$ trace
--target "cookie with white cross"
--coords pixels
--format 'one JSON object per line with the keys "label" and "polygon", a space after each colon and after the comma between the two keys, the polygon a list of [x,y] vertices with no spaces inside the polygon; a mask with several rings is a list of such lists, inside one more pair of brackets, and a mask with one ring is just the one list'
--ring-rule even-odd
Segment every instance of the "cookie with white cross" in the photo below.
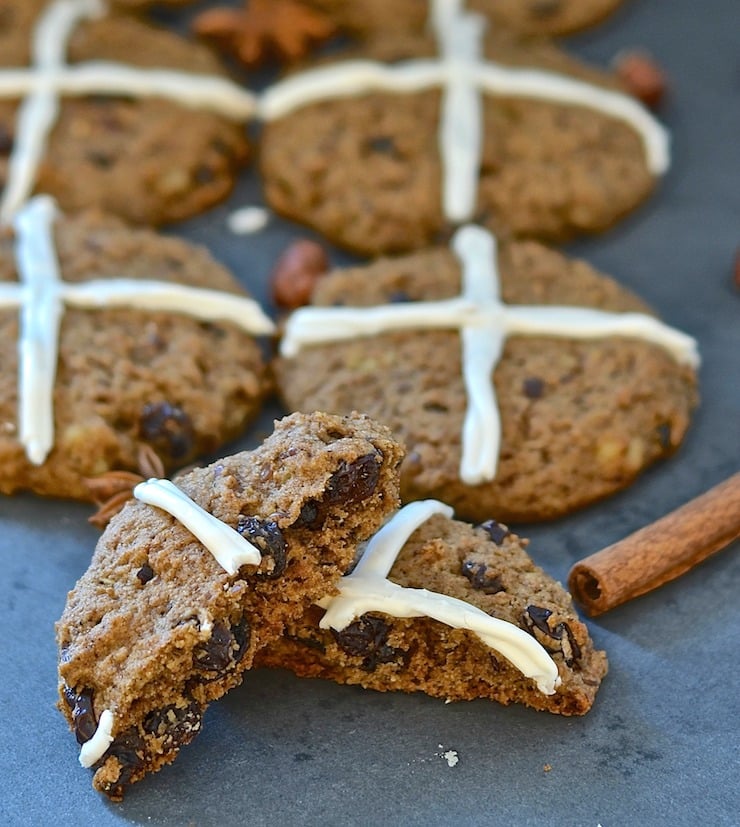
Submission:
{"label": "cookie with white cross", "polygon": [[521,38],[493,26],[486,31],[485,20],[457,5],[438,0],[430,4],[430,36],[386,37],[343,60],[336,59],[292,75],[263,91],[259,113],[264,122],[260,159],[268,202],[280,213],[311,226],[342,247],[365,254],[398,252],[421,248],[448,236],[450,228],[472,221],[500,234],[555,240],[608,229],[647,198],[669,166],[669,141],[665,129],[638,101],[622,91],[614,77],[573,60],[548,43]]}
{"label": "cookie with white cross", "polygon": [[158,224],[193,216],[226,197],[250,154],[244,125],[253,112],[253,96],[226,76],[221,63],[205,48],[129,15],[114,13],[103,0],[8,0],[3,5],[0,29],[0,222],[7,223],[32,192],[52,194],[66,211],[97,207],[138,224]]}
{"label": "cookie with white cross", "polygon": [[506,704],[517,703],[563,715],[582,715],[590,709],[608,666],[605,652],[596,649],[585,625],[581,622],[565,589],[532,561],[526,550],[527,542],[493,519],[475,527],[454,518],[452,508],[437,500],[417,501],[400,509],[360,551],[354,569],[339,582],[339,594],[325,596],[298,621],[291,621],[280,640],[258,653],[259,664],[288,668],[300,676],[321,677],[381,691],[421,691],[447,701],[485,698]]}
{"label": "cookie with white cross", "polygon": [[93,785],[113,798],[122,797],[125,787],[173,760],[182,746],[197,735],[207,705],[238,684],[259,650],[281,634],[287,622],[300,616],[311,603],[333,590],[350,564],[359,544],[370,537],[398,506],[398,468],[402,450],[385,428],[360,415],[340,417],[319,414],[283,418],[262,445],[178,477],[175,483],[153,478],[134,489],[136,499],[115,516],[100,539],[89,568],[70,594],[56,633],[59,647],[60,706],[81,745],[80,763],[95,770]]}
{"label": "cookie with white cross", "polygon": [[[529,34],[565,35],[600,23],[622,4],[622,0],[469,0],[467,6],[471,11],[483,15],[493,24]],[[403,31],[422,32],[427,24],[431,0],[375,0],[371,3],[354,2],[350,0],[303,0],[306,4],[323,12],[344,30],[355,35],[366,36]]]}
{"label": "cookie with white cross", "polygon": [[136,470],[141,445],[150,446],[168,469],[181,467],[242,433],[259,410],[270,387],[259,338],[272,332],[273,324],[230,274],[203,249],[178,239],[163,237],[148,229],[132,229],[117,219],[91,212],[65,217],[48,197],[38,195],[16,214],[14,225],[0,230],[0,493],[29,490],[48,495],[86,499],[93,497],[85,479],[112,471]]}
{"label": "cookie with white cross", "polygon": [[684,438],[696,399],[697,343],[689,336],[657,320],[637,297],[582,261],[573,260],[534,241],[501,243],[479,226],[465,226],[455,234],[450,245],[329,274],[315,286],[312,305],[298,309],[286,321],[275,371],[281,394],[290,410],[363,411],[389,425],[408,448],[402,475],[402,495],[406,501],[433,497],[449,503],[462,518],[481,521],[493,515],[505,521],[551,519],[599,499],[629,484],[645,467],[674,452]]}

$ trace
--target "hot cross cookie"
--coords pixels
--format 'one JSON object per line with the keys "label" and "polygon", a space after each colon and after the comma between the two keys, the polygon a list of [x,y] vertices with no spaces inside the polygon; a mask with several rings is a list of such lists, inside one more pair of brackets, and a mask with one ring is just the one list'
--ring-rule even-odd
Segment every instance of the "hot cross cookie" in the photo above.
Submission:
{"label": "hot cross cookie", "polygon": [[61,708],[81,744],[80,762],[95,770],[94,787],[118,799],[126,786],[174,759],[179,749],[198,733],[206,705],[239,683],[259,649],[281,634],[286,623],[300,616],[312,602],[334,591],[335,584],[351,562],[358,544],[370,537],[397,507],[400,449],[386,429],[361,416],[339,417],[316,414],[309,416],[293,415],[277,423],[274,433],[256,450],[229,457],[170,482],[153,479],[135,488],[136,499],[112,520],[99,542],[89,568],[70,595],[58,628]]}
{"label": "hot cross cookie", "polygon": [[451,226],[473,221],[499,233],[555,239],[608,228],[647,197],[670,163],[666,130],[634,99],[619,91],[613,78],[581,65],[545,45],[518,43],[516,38],[493,27],[484,40],[484,19],[464,11],[461,3],[431,2],[430,25],[435,38],[383,39],[373,54],[394,64],[364,58],[332,62],[294,75],[264,91],[259,100],[258,116],[267,122],[262,141],[261,161],[268,200],[277,211],[310,225],[341,246],[367,254],[404,251],[429,245]]}
{"label": "hot cross cookie", "polygon": [[226,79],[218,61],[202,47],[127,16],[111,14],[102,0],[5,0],[3,12],[14,25],[0,29],[0,220],[7,224],[33,191],[52,194],[66,211],[96,206],[137,223],[155,224],[191,216],[225,197],[248,154],[244,124],[254,111],[253,95]]}
{"label": "hot cross cookie", "polygon": [[628,484],[645,467],[674,451],[684,437],[695,400],[696,341],[657,320],[636,297],[590,267],[531,241],[497,245],[495,239],[481,227],[467,226],[457,232],[450,246],[327,275],[315,287],[312,306],[299,309],[287,319],[275,372],[286,404],[293,410],[363,411],[389,425],[409,450],[402,470],[402,495],[406,501],[434,497],[450,503],[461,517],[483,521],[493,514],[506,521],[549,519],[599,499]]}
{"label": "hot cross cookie", "polygon": [[302,676],[323,677],[382,691],[421,691],[446,700],[492,699],[505,704],[514,702],[565,715],[585,714],[590,708],[608,665],[604,652],[596,650],[566,591],[531,561],[525,551],[526,542],[492,519],[477,527],[453,519],[453,509],[437,500],[417,501],[402,508],[364,547],[352,572],[340,581],[338,595],[325,596],[298,621],[290,621],[282,638],[257,656],[261,664],[285,667]]}
{"label": "hot cross cookie", "polygon": [[[467,6],[471,11],[483,15],[495,25],[501,25],[520,32],[535,34],[562,35],[586,28],[600,22],[620,5],[623,0],[469,0]],[[357,0],[303,0],[309,5],[323,12],[348,32],[364,36],[403,31],[421,32],[427,24],[431,0],[375,0],[371,3],[364,3]],[[448,5],[460,0],[444,0]]]}
{"label": "hot cross cookie", "polygon": [[58,213],[51,199],[40,196],[31,200],[14,218],[14,226],[0,231],[0,492],[30,489],[43,494],[90,499],[84,479],[111,470],[136,469],[138,445],[149,444],[168,468],[180,467],[239,434],[258,410],[269,387],[261,352],[255,337],[273,332],[273,325],[260,308],[204,250],[177,239],[158,236],[150,230],[132,230],[116,220],[90,213],[68,218]]}

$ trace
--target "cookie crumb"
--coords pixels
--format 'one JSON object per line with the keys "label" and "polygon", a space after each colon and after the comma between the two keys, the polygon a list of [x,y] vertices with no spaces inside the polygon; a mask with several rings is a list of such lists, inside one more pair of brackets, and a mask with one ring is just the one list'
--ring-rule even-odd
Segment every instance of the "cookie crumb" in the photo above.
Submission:
{"label": "cookie crumb", "polygon": [[549,773],[552,769],[552,766],[548,763],[547,763],[543,765],[543,770],[545,773]]}
{"label": "cookie crumb", "polygon": [[734,276],[734,284],[737,289],[740,290],[740,248],[738,248],[735,254],[733,278]]}
{"label": "cookie crumb", "polygon": [[265,208],[257,206],[246,206],[232,211],[227,218],[227,225],[230,231],[237,235],[246,235],[256,233],[264,229],[268,222],[270,217],[270,211]]}
{"label": "cookie crumb", "polygon": [[441,755],[446,760],[449,767],[453,767],[457,765],[459,761],[459,757],[456,750],[448,750]]}

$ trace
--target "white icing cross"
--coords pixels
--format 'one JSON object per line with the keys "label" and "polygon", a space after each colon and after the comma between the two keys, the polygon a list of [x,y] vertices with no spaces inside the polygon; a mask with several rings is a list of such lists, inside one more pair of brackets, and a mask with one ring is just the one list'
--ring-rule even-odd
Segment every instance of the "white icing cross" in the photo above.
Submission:
{"label": "white icing cross", "polygon": [[255,113],[256,103],[254,95],[224,78],[167,70],[141,69],[107,61],[90,61],[69,66],[64,63],[69,40],[78,24],[83,20],[101,15],[106,10],[102,0],[53,0],[40,16],[33,31],[31,49],[32,68],[0,69],[0,98],[24,97],[17,114],[14,145],[9,159],[6,185],[0,204],[0,223],[8,223],[31,193],[47,140],[58,114],[60,95],[120,94],[132,97],[164,97],[186,106],[205,109],[235,120],[245,121]]}
{"label": "white icing cross", "polygon": [[366,308],[336,307],[308,307],[297,310],[287,321],[280,351],[286,357],[294,356],[305,346],[378,335],[389,331],[447,329],[460,331],[462,343],[462,368],[468,403],[463,426],[460,477],[466,484],[475,485],[495,478],[500,444],[501,426],[493,382],[493,372],[500,358],[506,338],[511,335],[550,336],[569,339],[599,339],[615,336],[640,339],[663,347],[680,363],[698,367],[697,342],[691,337],[643,313],[612,313],[584,307],[507,305],[500,300],[495,238],[485,229],[467,225],[456,232],[451,244],[462,265],[462,294],[449,300],[384,305]]}
{"label": "white icing cross", "polygon": [[226,572],[231,575],[236,574],[241,566],[246,564],[257,565],[261,562],[261,552],[234,529],[203,509],[169,480],[154,478],[136,485],[133,492],[135,498],[144,503],[162,509],[174,517],[202,543]]}
{"label": "white icing cross", "polygon": [[454,510],[435,499],[411,503],[400,510],[369,542],[353,572],[340,580],[338,596],[323,599],[320,604],[326,611],[319,624],[322,629],[332,628],[340,631],[365,613],[374,611],[401,618],[428,616],[453,628],[465,629],[474,633],[488,646],[499,652],[527,677],[534,679],[539,690],[545,694],[553,694],[560,681],[555,663],[542,646],[529,634],[513,624],[491,616],[462,600],[424,589],[405,588],[386,579],[398,555],[412,533],[435,513],[451,519]]}
{"label": "white icing cross", "polygon": [[274,325],[254,300],[220,291],[189,287],[172,283],[131,279],[101,279],[74,284],[61,281],[53,236],[53,227],[56,211],[53,200],[46,195],[32,198],[15,216],[16,252],[19,283],[0,282],[0,309],[20,307],[19,374],[19,424],[20,440],[30,461],[38,465],[43,463],[53,445],[54,437],[53,395],[56,372],[61,319],[64,305],[83,308],[124,307],[135,309],[172,312],[207,321],[225,320],[235,324],[246,332],[256,335],[273,333]]}
{"label": "white icing cross", "polygon": [[589,108],[628,123],[642,138],[648,168],[653,175],[663,174],[669,166],[669,140],[667,132],[643,106],[630,96],[544,70],[511,68],[482,59],[483,17],[462,12],[462,0],[434,0],[429,18],[440,46],[441,57],[435,59],[407,60],[391,66],[368,60],[346,61],[297,74],[267,89],[258,99],[258,116],[267,121],[277,119],[303,106],[330,99],[378,91],[406,94],[441,87],[443,94],[441,121],[438,134],[443,173],[443,213],[450,222],[459,223],[470,220],[475,210],[482,148],[482,94],[527,98]]}

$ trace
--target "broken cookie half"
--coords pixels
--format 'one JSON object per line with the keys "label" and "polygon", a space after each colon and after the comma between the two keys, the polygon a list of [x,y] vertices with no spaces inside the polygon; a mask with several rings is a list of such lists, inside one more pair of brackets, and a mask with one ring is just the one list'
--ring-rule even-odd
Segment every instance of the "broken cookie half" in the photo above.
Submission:
{"label": "broken cookie half", "polygon": [[476,527],[452,518],[452,508],[432,499],[405,505],[366,545],[352,572],[341,580],[338,595],[328,595],[306,611],[300,621],[290,621],[282,637],[257,653],[258,664],[285,667],[302,676],[322,677],[377,690],[421,691],[446,700],[490,699],[506,704],[514,702],[564,715],[582,715],[590,709],[607,667],[606,654],[596,649],[584,624],[579,620],[566,590],[532,562],[525,550],[527,543],[493,520]]}
{"label": "broken cookie half", "polygon": [[90,566],[71,593],[57,629],[60,664],[60,707],[81,745],[80,763],[94,770],[93,786],[117,800],[127,786],[172,760],[199,731],[205,706],[239,683],[260,648],[281,635],[287,622],[301,616],[312,602],[336,591],[336,583],[350,565],[359,544],[370,537],[397,507],[402,450],[383,427],[362,416],[294,415],[277,422],[274,433],[256,450],[234,455],[180,477],[176,483],[152,479],[136,487],[135,498],[113,519],[99,541]]}

